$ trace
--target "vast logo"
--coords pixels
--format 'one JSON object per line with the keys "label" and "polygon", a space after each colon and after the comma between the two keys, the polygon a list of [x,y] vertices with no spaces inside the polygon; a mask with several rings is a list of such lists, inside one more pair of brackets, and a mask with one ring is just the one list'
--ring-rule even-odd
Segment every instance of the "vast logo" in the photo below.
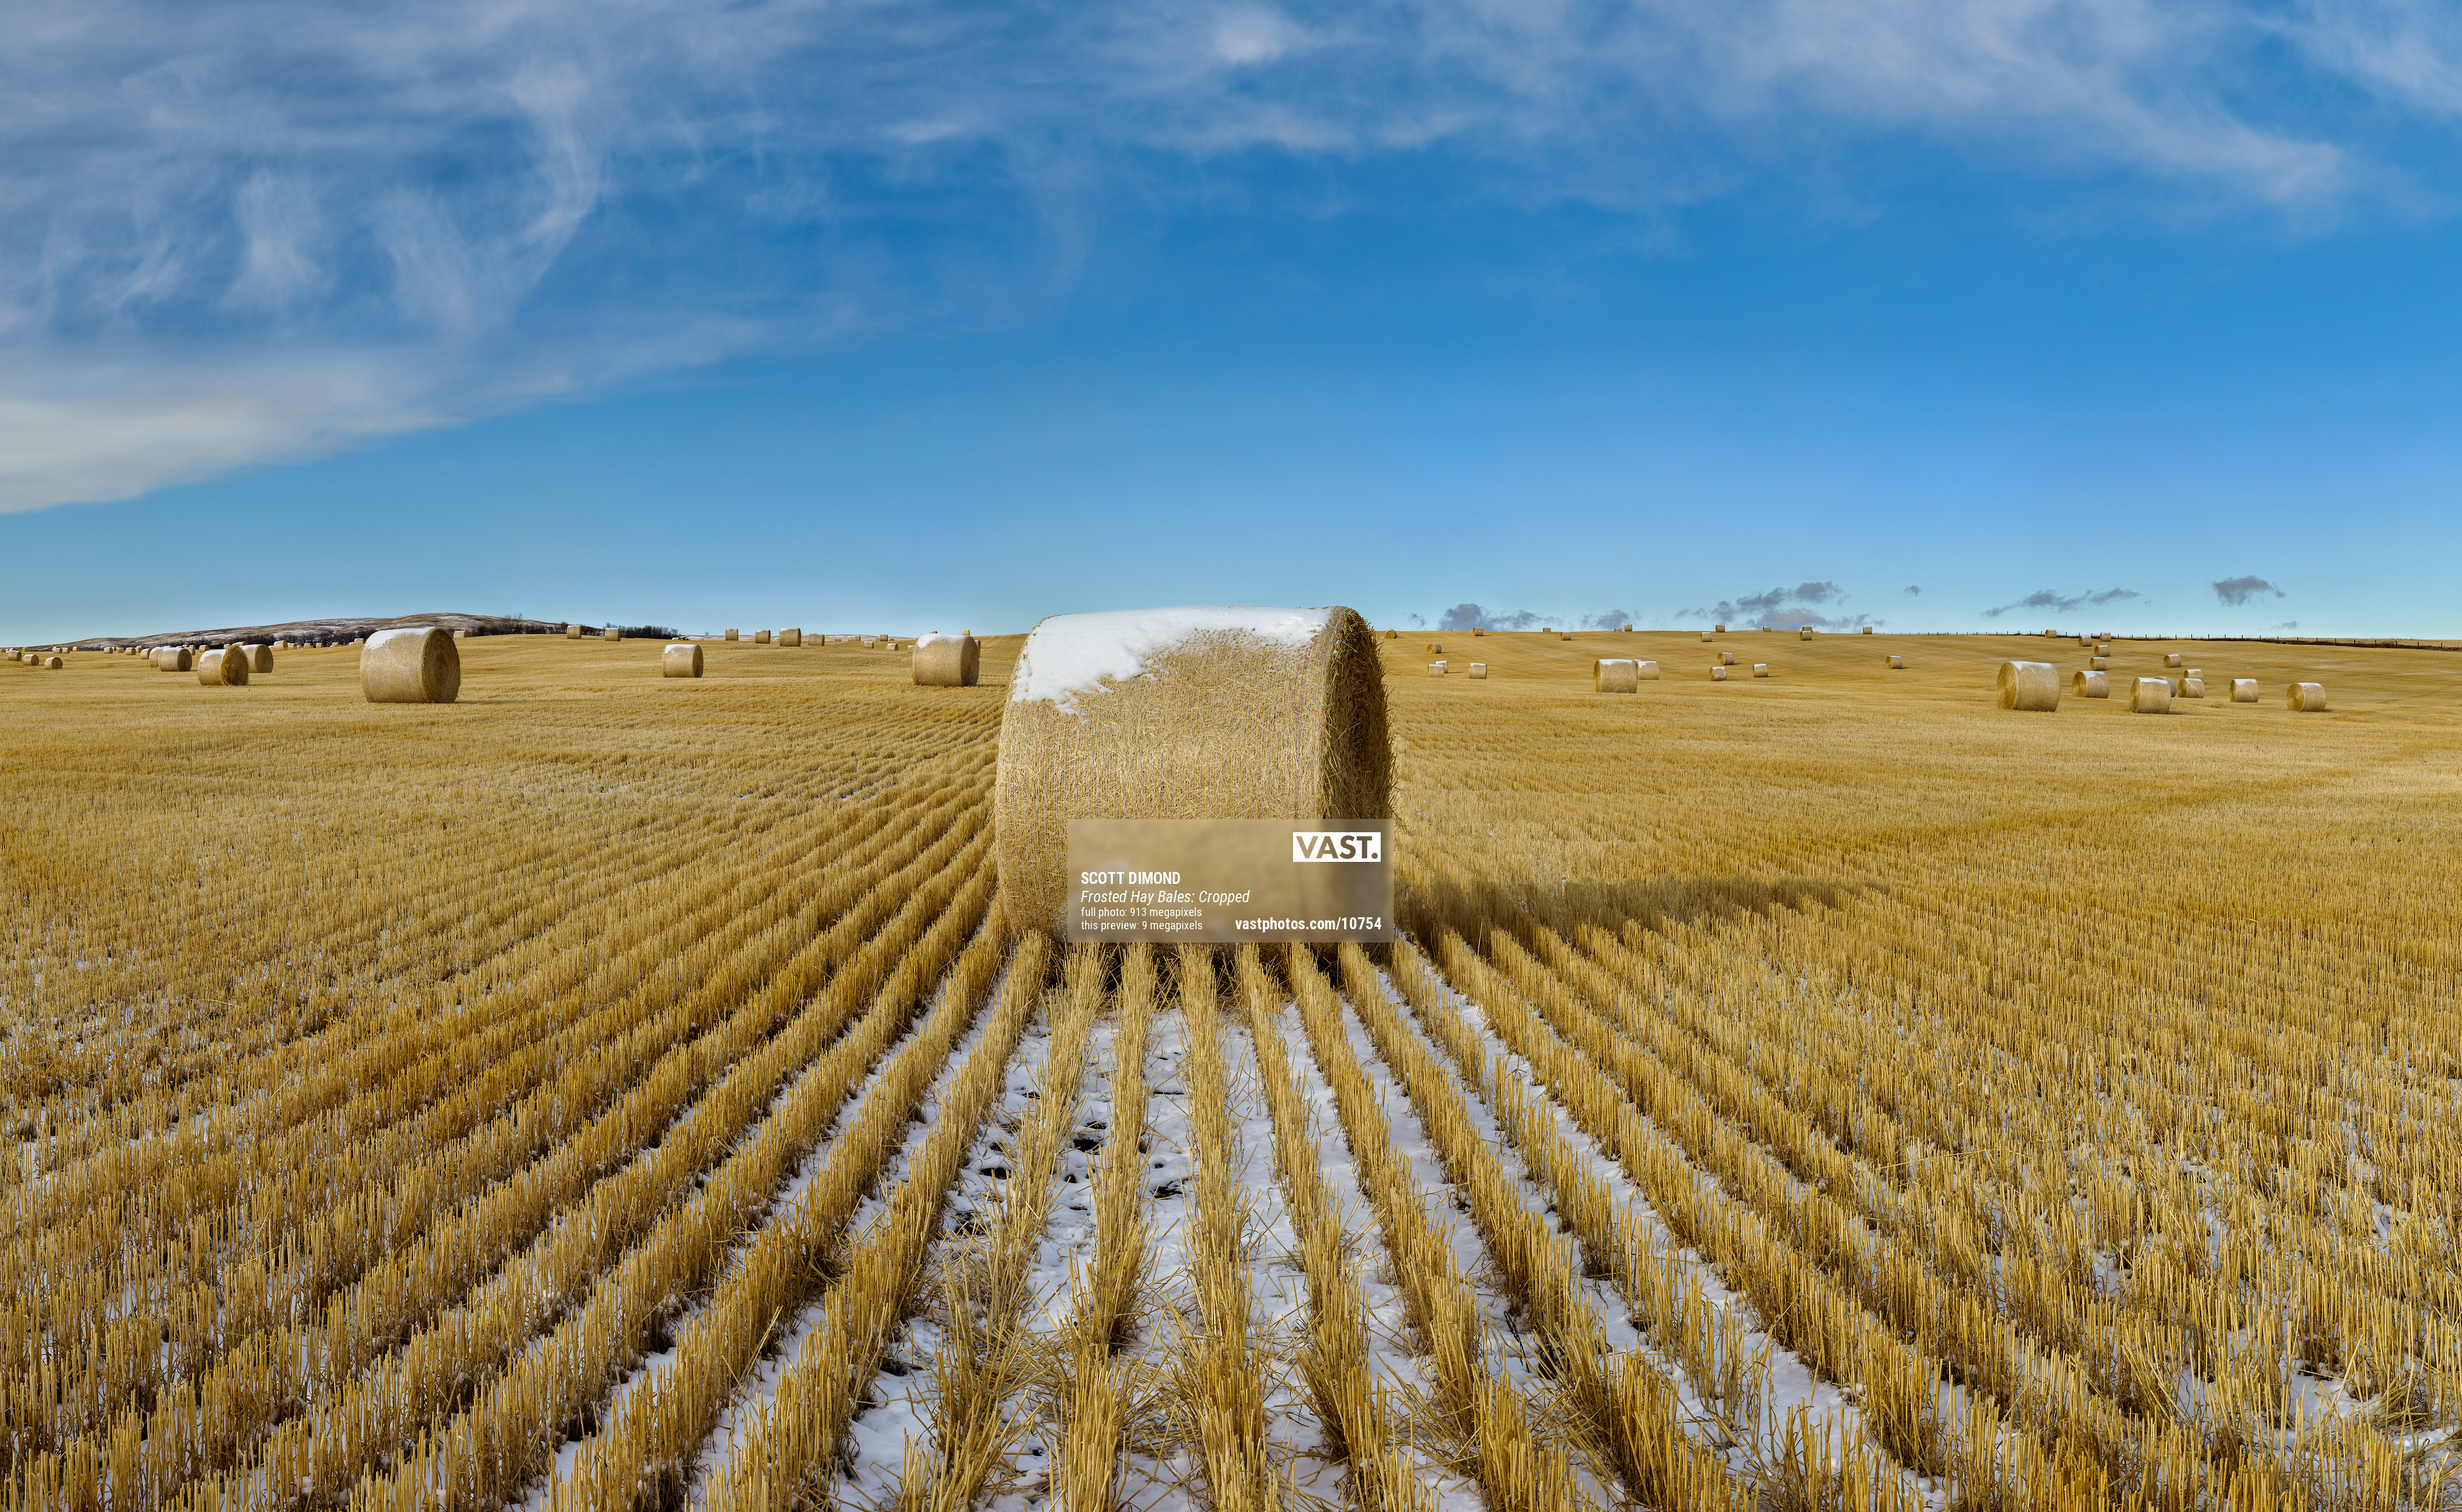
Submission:
{"label": "vast logo", "polygon": [[1380,862],[1381,858],[1381,832],[1294,832],[1292,835],[1292,858],[1294,862]]}

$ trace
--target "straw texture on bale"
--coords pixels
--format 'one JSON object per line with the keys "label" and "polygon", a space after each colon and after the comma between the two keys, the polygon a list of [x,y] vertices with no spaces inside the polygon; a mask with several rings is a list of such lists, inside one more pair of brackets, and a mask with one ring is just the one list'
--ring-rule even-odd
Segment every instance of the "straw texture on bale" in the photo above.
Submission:
{"label": "straw texture on bale", "polygon": [[1486,680],[1488,675],[1487,664],[1483,662],[1474,662],[1469,665],[1467,676],[1474,680]]}
{"label": "straw texture on bale", "polygon": [[1428,670],[1430,677],[1440,678],[1447,675],[1447,665],[1443,660],[1428,663]]}
{"label": "straw texture on bale", "polygon": [[2180,668],[2183,664],[2183,656],[2179,653],[2170,653],[2166,655],[2165,665],[2169,668]]}
{"label": "straw texture on bale", "polygon": [[251,673],[270,673],[273,669],[272,649],[270,645],[259,644],[248,647]]}
{"label": "straw texture on bale", "polygon": [[[1028,636],[1011,680],[998,745],[994,805],[1000,883],[1007,918],[1021,929],[1057,932],[1064,896],[1068,823],[1074,818],[1269,818],[1309,821],[1390,819],[1393,764],[1381,667],[1369,628],[1353,610],[1336,607],[1316,611],[1226,608],[1048,617]],[[1115,625],[1135,637],[1127,674],[1070,658]]]}
{"label": "straw texture on bale", "polygon": [[1729,651],[1720,651],[1719,656],[1719,664],[1732,666],[1736,664],[1736,657],[1734,653]]}
{"label": "straw texture on bale", "polygon": [[802,631],[798,627],[780,630],[777,639],[779,644],[789,647],[800,647],[802,640]]}
{"label": "straw texture on bale", "polygon": [[739,640],[739,631],[735,628],[726,628],[723,633],[723,640],[733,642]]}
{"label": "straw texture on bale", "polygon": [[191,670],[193,663],[191,654],[184,647],[162,647],[156,650],[151,657],[156,669],[166,672],[186,672]]}
{"label": "straw texture on bale", "polygon": [[665,645],[661,655],[661,671],[664,678],[701,678],[703,672],[703,656],[702,647],[697,644],[678,642]]}
{"label": "straw texture on bale", "polygon": [[2311,682],[2295,682],[2286,689],[2286,707],[2297,712],[2322,712],[2327,709],[2326,694],[2322,684]]}
{"label": "straw texture on bale", "polygon": [[756,631],[753,637],[753,641],[755,645],[769,644],[771,637],[771,633],[767,629]]}
{"label": "straw texture on bale", "polygon": [[1758,679],[1767,679],[1770,675],[1770,670],[1768,664],[1762,663],[1755,663],[1752,668],[1753,676]]}
{"label": "straw texture on bale", "polygon": [[2056,669],[2049,663],[2011,660],[2000,663],[1997,679],[1998,703],[2003,710],[2056,711],[2058,704],[2059,691]]}
{"label": "straw texture on bale", "polygon": [[1630,659],[1594,659],[1593,671],[1594,691],[1602,693],[1636,693],[1639,679],[1637,662]]}
{"label": "straw texture on bale", "polygon": [[2101,671],[2080,670],[2073,675],[2071,691],[2074,697],[2103,699],[2108,697],[2108,674]]}
{"label": "straw texture on bale", "polygon": [[2258,702],[2258,685],[2256,680],[2248,679],[2238,679],[2232,681],[2232,702]]}
{"label": "straw texture on bale", "polygon": [[196,672],[199,684],[207,686],[247,685],[249,676],[247,657],[235,648],[209,651],[197,660]]}
{"label": "straw texture on bale", "polygon": [[410,627],[382,631],[368,641],[358,661],[364,699],[378,702],[448,703],[457,700],[461,678],[460,657],[451,637],[435,627]]}
{"label": "straw texture on bale", "polygon": [[2133,713],[2165,713],[2169,711],[2172,687],[2167,679],[2140,677],[2134,680],[2130,708]]}
{"label": "straw texture on bale", "polygon": [[1903,656],[1899,655],[1890,655],[1887,659],[1887,666],[1891,669],[1905,669],[1907,664]]}
{"label": "straw texture on bale", "polygon": [[2096,656],[2089,659],[2089,669],[2099,671],[2108,671],[2108,657]]}
{"label": "straw texture on bale", "polygon": [[917,640],[913,651],[912,677],[916,686],[971,687],[979,684],[981,652],[980,643],[970,633],[956,637],[935,635]]}
{"label": "straw texture on bale", "polygon": [[54,655],[44,659],[42,665],[47,669],[54,670],[63,669],[65,663],[62,657]]}
{"label": "straw texture on bale", "polygon": [[567,623],[564,628],[564,632],[567,638],[582,638],[582,626],[576,623]]}
{"label": "straw texture on bale", "polygon": [[2193,699],[2202,699],[2205,695],[2204,680],[2199,677],[2186,677],[2180,680],[2179,696]]}
{"label": "straw texture on bale", "polygon": [[2191,678],[2203,678],[2202,668],[2190,667],[2184,669],[2184,676]]}

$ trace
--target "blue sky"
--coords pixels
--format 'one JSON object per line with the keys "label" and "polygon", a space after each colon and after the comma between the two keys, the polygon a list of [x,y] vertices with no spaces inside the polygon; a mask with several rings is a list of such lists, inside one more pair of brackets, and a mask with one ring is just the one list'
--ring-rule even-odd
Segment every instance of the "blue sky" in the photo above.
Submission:
{"label": "blue sky", "polygon": [[2125,0],[1450,0],[1336,6],[447,0],[430,7],[31,0],[0,17],[0,641],[430,608],[678,625],[1017,630],[1047,613],[1185,601],[1350,602],[1383,624],[1460,617],[1685,626],[1712,616],[1927,628],[2462,635],[2451,575],[2462,540],[2462,19],[2426,3],[2152,5]]}

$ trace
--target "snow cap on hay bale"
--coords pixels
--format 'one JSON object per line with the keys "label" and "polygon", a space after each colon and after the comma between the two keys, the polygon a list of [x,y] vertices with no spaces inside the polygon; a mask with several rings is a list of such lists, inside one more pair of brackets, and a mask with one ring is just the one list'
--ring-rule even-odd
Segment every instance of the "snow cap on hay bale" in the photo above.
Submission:
{"label": "snow cap on hay bale", "polygon": [[752,641],[757,645],[769,643],[771,638],[771,633],[767,629],[755,631]]}
{"label": "snow cap on hay bale", "polygon": [[2136,713],[2168,713],[2170,706],[2172,687],[2167,679],[2141,677],[2135,680],[2130,703],[2130,711]]}
{"label": "snow cap on hay bale", "polygon": [[2108,674],[2102,671],[2080,670],[2073,675],[2071,691],[2074,697],[2101,699],[2108,698]]}
{"label": "snow cap on hay bale", "polygon": [[953,637],[936,632],[917,639],[913,648],[912,676],[915,686],[971,687],[979,684],[981,651],[980,642],[968,633]]}
{"label": "snow cap on hay bale", "polygon": [[778,644],[789,647],[800,647],[802,640],[802,631],[798,627],[780,630],[777,639]]}
{"label": "snow cap on hay bale", "polygon": [[1811,626],[1800,627],[1800,639],[1808,640],[1814,637],[1814,632]]}
{"label": "snow cap on hay bale", "polygon": [[1728,669],[1723,665],[1714,665],[1711,670],[1712,680],[1728,680]]}
{"label": "snow cap on hay bale", "polygon": [[1736,664],[1736,655],[1730,651],[1720,651],[1719,656],[1719,664],[1732,666]]}
{"label": "snow cap on hay bale", "polygon": [[2295,682],[2286,689],[2286,707],[2297,712],[2322,712],[2327,709],[2326,694],[2322,684],[2311,682]]}
{"label": "snow cap on hay bale", "polygon": [[1637,662],[1631,659],[1594,659],[1593,671],[1594,691],[1602,693],[1636,693],[1639,679]]}
{"label": "snow cap on hay bale", "polygon": [[1434,678],[1440,678],[1446,676],[1448,671],[1446,661],[1439,660],[1428,664],[1429,675]]}
{"label": "snow cap on hay bale", "polygon": [[165,672],[186,672],[192,669],[193,659],[189,651],[182,647],[161,647],[152,654],[152,662],[158,670]]}
{"label": "snow cap on hay bale", "polygon": [[2107,641],[2098,640],[2093,647],[2096,656],[2108,656],[2110,648]]}
{"label": "snow cap on hay bale", "polygon": [[2232,680],[2232,702],[2257,702],[2258,699],[2258,685],[2256,680],[2248,679]]}
{"label": "snow cap on hay bale", "polygon": [[1636,675],[1640,680],[1659,680],[1661,676],[1659,663],[1653,660],[1638,660],[1636,664]]}
{"label": "snow cap on hay bale", "polygon": [[248,647],[250,673],[270,673],[273,669],[272,647],[267,644],[258,644]]}
{"label": "snow cap on hay bale", "polygon": [[2049,663],[2012,660],[2001,662],[1997,679],[1998,700],[1999,708],[2032,711],[2055,711],[2058,705],[2059,690],[2056,670]]}
{"label": "snow cap on hay bale", "polygon": [[564,633],[567,638],[578,639],[582,637],[582,627],[576,623],[569,623],[564,626]]}
{"label": "snow cap on hay bale", "polygon": [[1486,662],[1474,662],[1469,664],[1468,677],[1474,680],[1486,680],[1488,675]]}
{"label": "snow cap on hay bale", "polygon": [[2180,668],[2183,664],[2183,656],[2179,653],[2170,653],[2166,655],[2165,661],[2166,668]]}
{"label": "snow cap on hay bale", "polygon": [[666,645],[661,652],[661,673],[664,678],[701,678],[703,671],[703,656],[702,647],[697,644],[679,642]]}
{"label": "snow cap on hay bale", "polygon": [[196,675],[200,684],[209,686],[246,685],[249,678],[248,658],[236,648],[207,652],[196,661]]}
{"label": "snow cap on hay bale", "polygon": [[1886,659],[1887,666],[1890,669],[1903,670],[1907,666],[1903,655],[1889,655]]}
{"label": "snow cap on hay bale", "polygon": [[1765,663],[1755,663],[1752,668],[1753,676],[1758,679],[1767,679],[1770,674],[1769,665]]}
{"label": "snow cap on hay bale", "polygon": [[460,658],[451,637],[436,627],[406,627],[382,631],[368,640],[358,665],[364,697],[370,702],[450,703],[457,699],[461,679]]}
{"label": "snow cap on hay bale", "polygon": [[1012,674],[998,747],[995,806],[1000,884],[1007,918],[1019,928],[1056,932],[1063,903],[1068,822],[1076,818],[1277,818],[1310,824],[1391,818],[1392,762],[1381,668],[1368,626],[1351,609],[1207,606],[1058,616],[1042,619],[1028,636]]}
{"label": "snow cap on hay bale", "polygon": [[2194,699],[2202,699],[2205,695],[2204,680],[2196,677],[2188,677],[2180,680],[2179,696]]}

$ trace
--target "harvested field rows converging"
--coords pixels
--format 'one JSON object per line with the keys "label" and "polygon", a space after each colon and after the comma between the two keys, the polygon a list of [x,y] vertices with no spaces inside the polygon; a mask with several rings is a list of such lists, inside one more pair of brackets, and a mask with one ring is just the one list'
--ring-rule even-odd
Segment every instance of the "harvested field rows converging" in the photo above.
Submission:
{"label": "harvested field rows converging", "polygon": [[[1771,675],[1720,682],[1693,635],[1462,636],[1487,679],[1429,679],[1421,642],[1387,641],[1402,944],[1335,950],[1066,946],[1014,927],[1001,905],[991,792],[1002,699],[1019,637],[983,641],[981,686],[914,687],[905,656],[853,644],[705,642],[705,677],[662,679],[656,642],[465,640],[460,703],[368,705],[348,653],[300,653],[231,689],[98,656],[1,680],[0,747],[21,793],[0,843],[0,1453],[11,1508],[2415,1508],[2462,1504],[2462,652],[2118,641],[2113,678],[2160,675],[2168,653],[2267,697],[2001,712],[1992,694],[1999,660],[2051,659],[2064,690],[2084,651],[2030,637],[1726,636]],[[1594,692],[1599,658],[1659,662],[1633,694]],[[2289,711],[2279,690],[2306,680],[2332,689],[2329,713]]]}

